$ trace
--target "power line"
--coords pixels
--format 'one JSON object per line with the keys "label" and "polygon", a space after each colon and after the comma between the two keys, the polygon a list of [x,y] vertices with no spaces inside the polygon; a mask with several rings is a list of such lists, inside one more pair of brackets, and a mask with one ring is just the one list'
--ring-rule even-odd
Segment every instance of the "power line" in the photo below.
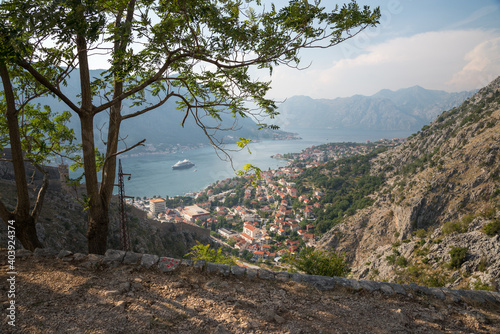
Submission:
{"label": "power line", "polygon": [[120,214],[121,213],[120,219],[121,235],[121,240],[122,250],[126,251],[130,251],[130,241],[127,222],[126,220],[125,207],[125,198],[130,198],[134,201],[134,197],[125,195],[124,184],[124,176],[127,175],[129,181],[131,178],[131,174],[125,174],[122,170],[121,159],[119,159],[119,170],[118,175],[119,181],[117,185],[119,188]]}

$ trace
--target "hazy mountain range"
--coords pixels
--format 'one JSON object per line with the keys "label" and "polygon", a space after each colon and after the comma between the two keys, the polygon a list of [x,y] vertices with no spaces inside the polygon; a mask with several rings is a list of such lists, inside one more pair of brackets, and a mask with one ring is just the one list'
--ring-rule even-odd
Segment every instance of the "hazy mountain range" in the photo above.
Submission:
{"label": "hazy mountain range", "polygon": [[284,129],[311,128],[339,128],[367,130],[409,130],[416,131],[436,118],[442,111],[450,109],[459,105],[467,98],[474,94],[474,91],[467,91],[456,93],[448,93],[444,91],[430,90],[417,86],[394,91],[384,89],[371,96],[356,95],[351,97],[331,99],[313,99],[307,96],[294,96],[288,99],[279,107],[280,114],[275,123]]}
{"label": "hazy mountain range", "polygon": [[[123,121],[121,125],[121,137],[125,139],[126,145],[130,146],[141,140],[146,138],[146,143],[158,147],[177,144],[186,145],[208,144],[209,142],[205,133],[196,123],[191,115],[187,117],[184,127],[180,126],[186,113],[176,110],[178,98],[171,98],[163,105],[142,115]],[[229,143],[237,141],[241,137],[256,139],[271,139],[279,135],[284,135],[284,131],[275,131],[268,129],[258,130],[257,124],[250,118],[234,118],[228,113],[221,112],[222,121],[220,127],[222,129],[234,129],[226,131],[217,131],[216,138],[221,139]],[[80,92],[79,73],[76,69],[68,80],[66,86],[61,86],[62,91],[74,102],[78,105],[79,100],[78,96]],[[106,132],[108,117],[108,112],[101,112],[94,119],[96,145],[102,146],[101,138],[106,138]],[[70,110],[64,103],[55,98],[49,97],[37,98],[37,102],[43,105],[48,105],[55,111]],[[78,118],[75,114],[71,119],[70,127],[74,129],[78,140],[80,137],[80,124]],[[122,114],[128,114],[140,109],[131,105],[129,101],[124,101]],[[206,126],[217,126],[217,122],[209,116],[203,116],[202,120]],[[146,101],[157,104],[158,99],[146,93]],[[96,78],[100,76],[103,70],[91,70],[91,77]],[[99,105],[107,101],[96,98],[94,104]],[[207,130],[211,135],[215,130]],[[148,105],[146,103],[141,109]]]}

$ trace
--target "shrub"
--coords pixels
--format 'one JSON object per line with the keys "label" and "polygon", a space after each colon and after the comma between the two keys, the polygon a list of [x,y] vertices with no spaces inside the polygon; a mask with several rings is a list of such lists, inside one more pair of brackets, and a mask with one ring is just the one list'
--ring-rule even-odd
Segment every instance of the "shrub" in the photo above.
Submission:
{"label": "shrub", "polygon": [[414,234],[415,236],[421,239],[425,238],[427,234],[427,231],[424,229],[419,229],[414,232]]}
{"label": "shrub", "polygon": [[490,287],[487,283],[483,283],[480,278],[474,284],[473,290],[480,290],[493,291],[492,287]]}
{"label": "shrub", "polygon": [[225,264],[234,265],[236,264],[234,260],[230,257],[222,253],[222,248],[217,249],[210,248],[210,244],[204,245],[197,241],[197,244],[191,248],[189,253],[185,255],[191,257],[191,260],[196,261],[202,259],[206,260],[208,262]]}
{"label": "shrub", "polygon": [[397,259],[396,264],[401,267],[406,267],[408,264],[408,262],[406,258],[402,256],[401,256]]}
{"label": "shrub", "polygon": [[296,256],[288,258],[288,262],[298,270],[302,271],[309,275],[336,276],[344,277],[351,271],[345,259],[345,254],[329,253],[318,250],[314,250],[311,248],[303,248]]}
{"label": "shrub", "polygon": [[450,234],[454,232],[460,233],[464,233],[467,232],[469,224],[475,218],[471,215],[467,215],[459,222],[448,222],[444,223],[444,227],[443,225],[442,232],[445,234]]}
{"label": "shrub", "polygon": [[487,235],[492,237],[496,235],[500,235],[500,219],[497,219],[493,221],[486,224],[483,229],[483,232]]}
{"label": "shrub", "polygon": [[464,263],[468,252],[468,248],[464,247],[452,247],[452,249],[448,252],[451,256],[451,260],[449,264],[451,269],[452,268],[457,269]]}

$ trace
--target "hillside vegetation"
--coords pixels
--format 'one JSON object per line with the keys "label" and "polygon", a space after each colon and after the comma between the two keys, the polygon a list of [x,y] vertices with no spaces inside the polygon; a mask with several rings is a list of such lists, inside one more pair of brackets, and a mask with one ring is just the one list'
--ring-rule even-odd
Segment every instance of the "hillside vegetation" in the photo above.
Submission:
{"label": "hillside vegetation", "polygon": [[409,138],[406,143],[379,154],[370,161],[370,176],[383,177],[386,181],[372,196],[373,204],[351,216],[346,216],[325,235],[320,242],[322,247],[345,251],[352,264],[352,275],[356,278],[393,281],[402,283],[415,282],[426,285],[498,290],[500,279],[500,105],[500,77],[459,106],[443,113],[433,122]]}

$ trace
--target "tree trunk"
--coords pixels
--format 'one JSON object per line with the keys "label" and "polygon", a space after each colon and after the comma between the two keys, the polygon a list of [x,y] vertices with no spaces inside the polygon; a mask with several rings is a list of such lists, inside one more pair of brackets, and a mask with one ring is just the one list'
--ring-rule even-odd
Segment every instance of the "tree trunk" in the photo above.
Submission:
{"label": "tree trunk", "polygon": [[[26,173],[20,135],[18,117],[18,111],[16,107],[13,89],[7,67],[4,62],[0,62],[0,76],[2,80],[5,95],[7,124],[9,129],[9,141],[11,148],[14,170],[17,194],[17,202],[16,209],[12,212],[8,211],[3,203],[0,203],[0,216],[7,225],[9,220],[14,220],[15,232],[16,237],[22,243],[23,247],[32,251],[38,247],[43,247],[36,234],[36,218],[38,214],[34,217],[29,214],[30,204],[28,187],[26,177]],[[44,190],[40,199],[43,202]]]}
{"label": "tree trunk", "polygon": [[16,237],[21,243],[24,248],[33,251],[37,248],[43,248],[43,246],[39,240],[37,235],[36,228],[36,223],[35,219],[31,216],[24,218],[14,216],[13,219],[15,221],[14,225],[15,227]]}
{"label": "tree trunk", "polygon": [[89,224],[87,234],[88,246],[88,250],[89,254],[99,254],[103,255],[106,251],[107,247],[107,241],[109,221],[109,204],[107,205],[102,205],[100,208],[92,210],[92,214],[89,215]]}

